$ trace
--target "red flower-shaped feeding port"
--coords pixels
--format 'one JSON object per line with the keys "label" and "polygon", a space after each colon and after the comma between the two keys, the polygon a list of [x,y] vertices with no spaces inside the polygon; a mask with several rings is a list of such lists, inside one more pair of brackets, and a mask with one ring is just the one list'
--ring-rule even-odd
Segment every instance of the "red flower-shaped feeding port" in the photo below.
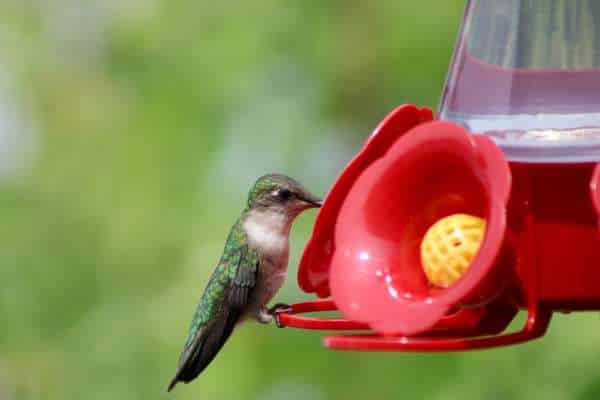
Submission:
{"label": "red flower-shaped feeding port", "polygon": [[[473,136],[456,125],[444,122],[433,122],[415,127],[409,134],[397,140],[383,156],[371,164],[358,178],[340,210],[335,225],[334,249],[329,280],[334,301],[347,318],[368,323],[373,329],[384,334],[416,335],[429,330],[455,306],[477,305],[484,304],[497,297],[507,277],[495,273],[499,253],[504,241],[506,226],[506,206],[510,189],[510,171],[501,151],[487,137]],[[464,213],[483,217],[487,222],[487,229],[481,247],[466,274],[450,289],[437,289],[426,280],[420,260],[420,244],[428,228],[442,218],[457,213]]]}

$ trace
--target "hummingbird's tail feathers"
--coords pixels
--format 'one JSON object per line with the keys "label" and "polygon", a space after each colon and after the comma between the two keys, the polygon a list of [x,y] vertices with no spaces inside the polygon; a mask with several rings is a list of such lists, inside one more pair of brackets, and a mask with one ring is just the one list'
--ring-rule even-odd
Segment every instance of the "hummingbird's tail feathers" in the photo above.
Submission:
{"label": "hummingbird's tail feathers", "polygon": [[171,392],[174,387],[176,386],[179,381],[178,380],[176,375],[171,381],[169,384],[167,391],[167,392]]}
{"label": "hummingbird's tail feathers", "polygon": [[183,353],[178,370],[168,387],[168,391],[172,390],[179,381],[187,383],[193,380],[209,365],[221,349],[231,334],[241,315],[240,309],[230,309],[225,317],[217,321],[205,329]]}

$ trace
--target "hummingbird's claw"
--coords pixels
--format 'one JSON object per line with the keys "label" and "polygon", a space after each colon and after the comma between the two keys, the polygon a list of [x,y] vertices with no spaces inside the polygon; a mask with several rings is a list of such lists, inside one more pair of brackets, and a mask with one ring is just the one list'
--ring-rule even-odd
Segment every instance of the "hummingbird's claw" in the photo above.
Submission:
{"label": "hummingbird's claw", "polygon": [[268,313],[274,318],[276,325],[278,328],[282,328],[285,326],[281,323],[280,318],[280,314],[285,313],[289,313],[293,311],[293,307],[287,304],[283,303],[277,303],[268,309]]}

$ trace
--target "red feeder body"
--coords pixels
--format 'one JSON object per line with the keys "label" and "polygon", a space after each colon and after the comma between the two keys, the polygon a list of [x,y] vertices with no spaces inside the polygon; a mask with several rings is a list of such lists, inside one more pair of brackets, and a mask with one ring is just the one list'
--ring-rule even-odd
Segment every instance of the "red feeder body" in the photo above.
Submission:
{"label": "red feeder body", "polygon": [[[600,129],[600,58],[591,46],[591,56],[556,61],[554,52],[537,54],[538,39],[569,46],[578,40],[580,52],[585,53],[579,24],[561,38],[536,34],[548,28],[539,16],[527,30],[519,29],[531,14],[545,10],[554,13],[551,22],[588,3],[536,1],[541,7],[526,7],[519,2],[482,0],[469,2],[437,119],[430,110],[408,105],[400,106],[386,117],[334,183],[318,215],[313,233],[303,255],[298,275],[299,287],[324,299],[294,305],[292,313],[280,316],[284,325],[308,329],[367,331],[359,335],[336,335],[325,337],[325,346],[336,349],[406,351],[451,351],[491,347],[522,342],[544,335],[553,312],[600,310]],[[459,212],[483,218],[487,223],[482,242],[466,273],[454,284],[444,289],[429,284],[419,258],[420,245],[427,230],[438,220]],[[303,317],[298,313],[339,309],[344,318],[333,320]],[[522,331],[503,333],[520,308],[529,314]],[[495,24],[497,36],[492,38],[477,31]],[[600,8],[584,10],[600,18]]]}

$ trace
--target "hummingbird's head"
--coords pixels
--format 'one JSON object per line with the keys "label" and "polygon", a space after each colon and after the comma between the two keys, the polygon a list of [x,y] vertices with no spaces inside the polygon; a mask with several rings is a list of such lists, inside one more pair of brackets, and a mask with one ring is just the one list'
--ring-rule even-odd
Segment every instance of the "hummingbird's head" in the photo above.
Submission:
{"label": "hummingbird's head", "polygon": [[258,211],[281,214],[293,218],[305,209],[320,207],[322,203],[320,199],[312,194],[307,190],[298,182],[291,178],[280,174],[269,174],[261,177],[256,181],[249,193],[247,205],[247,209],[253,211]]}

